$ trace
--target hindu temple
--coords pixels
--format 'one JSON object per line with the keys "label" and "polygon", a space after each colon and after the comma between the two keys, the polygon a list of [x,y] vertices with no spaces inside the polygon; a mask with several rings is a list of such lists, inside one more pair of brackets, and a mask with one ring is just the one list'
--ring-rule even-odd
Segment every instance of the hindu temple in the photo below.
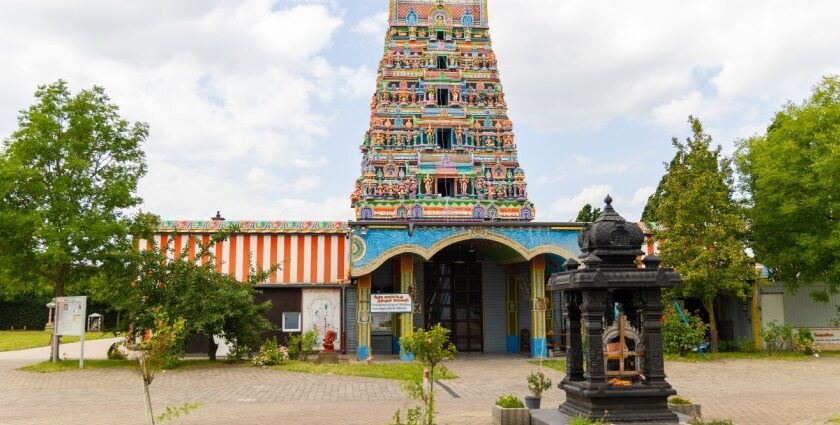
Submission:
{"label": "hindu temple", "polygon": [[261,298],[273,301],[269,317],[281,342],[290,334],[314,328],[322,340],[330,332],[335,350],[363,361],[377,355],[398,355],[407,360],[412,356],[399,347],[399,337],[414,329],[439,324],[449,329],[459,352],[518,353],[541,357],[560,350],[566,345],[560,294],[545,293],[548,276],[561,270],[566,261],[577,257],[580,251],[576,242],[582,224],[536,222],[537,209],[529,199],[526,173],[518,159],[516,134],[508,113],[499,61],[493,49],[486,0],[390,0],[388,21],[367,132],[347,139],[360,148],[360,165],[355,181],[347,181],[352,220],[341,222],[277,221],[226,221],[219,215],[210,220],[165,221],[153,241],[141,241],[141,249],[169,245],[179,251],[207,240],[211,234],[224,229],[236,229],[234,236],[216,246],[216,269],[244,280],[252,266],[260,270],[279,263],[281,268],[260,285]]}

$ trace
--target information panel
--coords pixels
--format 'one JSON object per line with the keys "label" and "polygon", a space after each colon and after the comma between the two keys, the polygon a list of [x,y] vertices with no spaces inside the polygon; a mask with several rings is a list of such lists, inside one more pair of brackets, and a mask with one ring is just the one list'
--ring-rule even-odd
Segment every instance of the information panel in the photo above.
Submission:
{"label": "information panel", "polygon": [[372,313],[409,313],[413,312],[413,306],[410,294],[372,294],[371,297],[370,307]]}
{"label": "information panel", "polygon": [[56,298],[56,321],[55,334],[61,336],[82,336],[85,331],[86,296],[76,296],[74,297],[60,297]]}

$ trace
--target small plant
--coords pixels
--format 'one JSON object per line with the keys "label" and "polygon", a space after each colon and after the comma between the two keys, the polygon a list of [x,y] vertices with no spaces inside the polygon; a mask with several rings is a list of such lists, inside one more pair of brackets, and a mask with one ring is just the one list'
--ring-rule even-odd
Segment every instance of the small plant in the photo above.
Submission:
{"label": "small plant", "polygon": [[168,420],[176,419],[182,415],[188,415],[194,410],[200,407],[202,405],[199,403],[185,403],[184,405],[175,407],[169,406],[166,407],[164,412],[155,419],[160,422]]}
{"label": "small plant", "polygon": [[286,363],[289,359],[289,353],[287,348],[278,344],[276,337],[264,341],[261,347],[258,355],[253,358],[253,364],[256,366],[267,366],[280,365]]}
{"label": "small plant", "polygon": [[572,419],[569,425],[609,425],[603,419],[599,419],[595,420],[579,416]]}
{"label": "small plant", "polygon": [[421,425],[422,413],[421,407],[418,407],[407,409],[406,414],[405,422],[402,421],[401,410],[398,409],[395,413],[393,417],[393,422],[389,425]]}
{"label": "small plant", "polygon": [[761,336],[765,344],[765,348],[771,356],[785,348],[786,342],[792,338],[793,329],[791,325],[787,323],[780,325],[776,320],[772,320],[761,332]]}
{"label": "small plant", "polygon": [[689,422],[689,425],[735,425],[732,420],[724,419],[713,419],[705,421],[701,419],[694,419]]}
{"label": "small plant", "polygon": [[525,408],[523,401],[519,398],[515,396],[510,394],[506,394],[499,397],[495,404],[496,405],[502,408]]}
{"label": "small plant", "polygon": [[689,405],[693,404],[691,401],[685,398],[678,396],[672,396],[667,399],[668,404],[677,405]]}
{"label": "small plant", "polygon": [[551,387],[552,383],[550,378],[546,377],[543,372],[531,372],[527,378],[529,390],[534,398],[541,398],[542,394]]}
{"label": "small plant", "polygon": [[808,356],[814,355],[819,353],[819,348],[815,343],[813,335],[809,329],[805,328],[801,329],[798,329],[793,338],[793,346],[794,350]]}
{"label": "small plant", "polygon": [[662,329],[664,349],[668,354],[678,354],[684,357],[689,352],[704,341],[708,326],[698,316],[685,312],[688,323],[684,322],[676,310],[673,306],[667,306],[663,315],[664,321]]}
{"label": "small plant", "polygon": [[435,413],[434,391],[435,369],[445,361],[454,358],[457,351],[455,346],[450,341],[449,335],[450,331],[438,324],[426,330],[419,328],[407,335],[400,336],[400,344],[406,352],[414,354],[415,358],[424,365],[424,373],[422,398],[425,410],[423,420],[424,425],[433,425]]}

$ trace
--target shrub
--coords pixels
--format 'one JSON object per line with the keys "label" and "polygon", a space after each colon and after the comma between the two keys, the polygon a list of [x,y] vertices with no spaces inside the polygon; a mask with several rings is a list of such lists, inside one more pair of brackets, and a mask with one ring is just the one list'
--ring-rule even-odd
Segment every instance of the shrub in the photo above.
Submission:
{"label": "shrub", "polygon": [[121,348],[124,343],[118,342],[112,344],[109,348],[106,355],[109,360],[122,360],[126,358],[126,357]]}
{"label": "shrub", "polygon": [[442,366],[443,362],[454,358],[457,351],[455,345],[450,342],[449,329],[443,327],[438,324],[426,330],[421,328],[416,329],[411,333],[400,337],[400,346],[408,353],[412,353],[418,361],[424,365],[424,377],[428,375],[428,383],[424,382],[423,400],[424,404],[424,424],[429,425],[434,425],[435,408],[434,393],[435,367]]}
{"label": "shrub", "polygon": [[519,398],[515,396],[510,394],[506,394],[499,397],[495,404],[496,405],[502,408],[525,408],[523,401]]}
{"label": "shrub", "polygon": [[276,337],[265,341],[260,348],[258,355],[254,357],[253,362],[254,366],[267,366],[284,364],[285,362],[289,360],[289,354],[287,348],[278,344]]}
{"label": "shrub", "polygon": [[815,343],[813,335],[809,329],[806,328],[802,329],[798,329],[793,338],[793,346],[794,350],[808,356],[816,354],[820,351],[819,350]]}
{"label": "shrub", "polygon": [[308,360],[308,356],[314,352],[317,344],[317,333],[313,328],[300,334],[294,334],[289,336],[286,341],[290,358],[294,360]]}
{"label": "shrub", "polygon": [[703,342],[708,326],[698,316],[685,312],[688,323],[684,323],[682,319],[673,306],[669,306],[665,308],[663,328],[662,328],[664,348],[667,353],[683,356]]}
{"label": "shrub", "polygon": [[787,341],[791,339],[793,330],[792,326],[786,323],[781,326],[776,320],[772,320],[761,332],[761,336],[765,344],[765,347],[769,354],[773,355],[777,352],[783,350]]}
{"label": "shrub", "polygon": [[672,396],[667,399],[668,404],[677,405],[689,405],[693,404],[691,401],[685,398],[678,396]]}
{"label": "shrub", "polygon": [[534,398],[541,398],[542,394],[551,387],[552,383],[550,379],[545,376],[543,372],[531,372],[527,378],[529,390]]}

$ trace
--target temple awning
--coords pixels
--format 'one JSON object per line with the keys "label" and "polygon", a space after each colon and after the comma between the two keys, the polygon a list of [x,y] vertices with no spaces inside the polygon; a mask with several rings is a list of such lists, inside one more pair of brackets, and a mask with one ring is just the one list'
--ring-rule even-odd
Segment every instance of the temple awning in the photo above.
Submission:
{"label": "temple awning", "polygon": [[154,245],[145,240],[139,241],[138,249],[150,249],[154,246],[170,246],[174,253],[187,249],[190,260],[201,261],[195,257],[200,244],[209,243],[211,234],[224,230],[233,229],[231,237],[215,246],[215,266],[217,271],[233,275],[238,280],[246,280],[250,267],[265,271],[277,263],[281,268],[271,275],[266,284],[339,284],[348,282],[350,273],[350,251],[349,228],[346,222],[285,222],[274,221],[246,222],[218,221],[164,221],[154,237]]}

